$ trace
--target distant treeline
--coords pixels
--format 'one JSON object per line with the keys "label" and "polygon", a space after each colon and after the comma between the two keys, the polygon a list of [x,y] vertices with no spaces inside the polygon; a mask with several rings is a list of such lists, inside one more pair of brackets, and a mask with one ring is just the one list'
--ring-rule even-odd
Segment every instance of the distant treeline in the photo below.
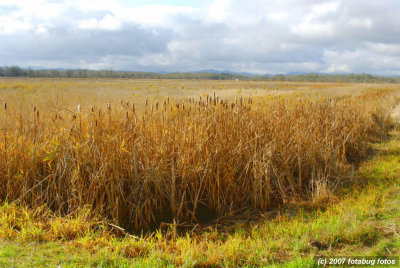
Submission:
{"label": "distant treeline", "polygon": [[367,74],[321,74],[311,73],[309,74],[287,75],[274,75],[267,78],[267,80],[280,81],[306,82],[344,82],[365,83],[400,83],[400,76],[378,76]]}
{"label": "distant treeline", "polygon": [[221,73],[205,72],[183,73],[178,72],[170,73],[138,72],[122,71],[104,70],[70,69],[66,70],[52,69],[45,69],[37,70],[21,68],[17,66],[0,67],[0,77],[21,77],[44,78],[125,78],[148,79],[199,79],[222,80],[253,80],[276,81],[311,82],[344,82],[367,83],[379,83],[383,82],[392,83],[400,83],[400,76],[378,76],[367,74],[317,74],[279,75],[246,75],[231,73]]}

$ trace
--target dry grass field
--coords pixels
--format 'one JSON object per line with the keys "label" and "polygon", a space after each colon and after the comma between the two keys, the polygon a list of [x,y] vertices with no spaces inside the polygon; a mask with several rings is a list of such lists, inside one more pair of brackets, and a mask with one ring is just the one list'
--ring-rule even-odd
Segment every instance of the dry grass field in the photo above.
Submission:
{"label": "dry grass field", "polygon": [[[228,250],[214,260],[210,251],[215,246],[222,245],[231,238],[221,238],[225,232],[205,233],[205,226],[223,228],[231,224],[256,221],[270,214],[286,221],[279,209],[300,205],[310,209],[325,208],[340,201],[350,199],[341,194],[351,188],[364,161],[373,155],[372,143],[379,143],[390,140],[389,133],[396,125],[390,116],[399,98],[398,84],[299,83],[246,81],[166,80],[2,79],[0,84],[0,198],[3,203],[1,238],[11,240],[17,236],[48,241],[69,240],[87,236],[86,232],[107,237],[118,231],[129,237],[144,231],[147,237],[119,244],[125,257],[147,257],[155,261],[162,257],[151,256],[152,242],[168,264],[182,265],[189,258],[187,265],[254,265],[293,260],[292,252],[285,249],[273,256],[274,245],[270,244],[267,252],[258,252],[257,242],[240,233],[240,241],[251,240],[244,251],[252,254],[250,259],[241,254],[241,259],[236,259],[235,253]],[[20,221],[36,226],[36,234],[20,234],[25,230]],[[274,220],[268,220],[262,231],[279,236],[270,230]],[[203,245],[198,256],[183,250]],[[199,245],[188,233],[196,231]],[[297,212],[292,215],[290,208],[285,217],[298,217]],[[93,249],[89,238],[83,247]],[[310,228],[306,225],[298,228]]]}

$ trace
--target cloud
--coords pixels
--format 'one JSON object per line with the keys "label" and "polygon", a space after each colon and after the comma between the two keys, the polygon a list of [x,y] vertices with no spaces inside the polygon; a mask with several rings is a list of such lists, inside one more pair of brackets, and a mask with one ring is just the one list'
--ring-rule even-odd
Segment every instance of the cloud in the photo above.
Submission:
{"label": "cloud", "polygon": [[334,0],[322,2],[318,0],[250,0],[246,1],[232,0],[215,0],[202,7],[197,6],[172,5],[165,1],[141,1],[142,6],[126,6],[127,1],[107,0],[73,0],[69,1],[53,0],[29,0],[22,1],[0,0],[0,65],[9,65],[76,68],[109,68],[129,70],[164,71],[191,71],[205,69],[215,69],[264,73],[299,72],[347,72],[383,74],[400,74],[400,0],[367,1],[357,0]]}

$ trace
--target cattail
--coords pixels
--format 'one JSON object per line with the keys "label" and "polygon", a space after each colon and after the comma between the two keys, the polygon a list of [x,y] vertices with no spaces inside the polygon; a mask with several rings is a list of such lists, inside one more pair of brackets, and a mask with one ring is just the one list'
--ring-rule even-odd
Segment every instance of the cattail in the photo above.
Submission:
{"label": "cattail", "polygon": [[94,107],[92,105],[91,108],[92,113],[94,113]]}
{"label": "cattail", "polygon": [[33,108],[34,113],[35,112],[36,112],[37,109],[35,105]]}
{"label": "cattail", "polygon": [[111,111],[111,107],[110,103],[107,103],[107,108],[109,112]]}
{"label": "cattail", "polygon": [[156,110],[158,110],[158,101],[157,99],[155,106],[156,104]]}
{"label": "cattail", "polygon": [[4,105],[4,109],[7,110],[7,103],[5,101]]}
{"label": "cattail", "polygon": [[148,105],[148,99],[146,99],[145,102],[146,108]]}

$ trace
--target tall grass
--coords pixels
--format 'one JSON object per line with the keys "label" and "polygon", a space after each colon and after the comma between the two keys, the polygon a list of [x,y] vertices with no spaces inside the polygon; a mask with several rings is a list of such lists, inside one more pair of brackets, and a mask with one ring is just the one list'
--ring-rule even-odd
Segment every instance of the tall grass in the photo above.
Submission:
{"label": "tall grass", "polygon": [[3,111],[3,123],[0,142],[0,199],[27,205],[33,208],[45,205],[62,214],[67,214],[90,205],[95,212],[125,227],[136,230],[153,227],[163,221],[199,222],[247,208],[265,210],[284,202],[303,199],[316,200],[327,197],[331,190],[352,168],[354,163],[368,155],[368,141],[383,138],[390,123],[388,115],[390,99],[387,92],[377,92],[339,101],[330,99],[278,98],[268,101],[240,97],[230,101],[212,95],[197,99],[189,98],[174,103],[167,98],[163,101],[152,103],[146,99],[142,112],[138,113],[135,104],[126,100],[120,102],[88,107],[77,105],[75,111],[55,113],[38,105],[33,108],[24,107],[23,111],[9,105]]}

